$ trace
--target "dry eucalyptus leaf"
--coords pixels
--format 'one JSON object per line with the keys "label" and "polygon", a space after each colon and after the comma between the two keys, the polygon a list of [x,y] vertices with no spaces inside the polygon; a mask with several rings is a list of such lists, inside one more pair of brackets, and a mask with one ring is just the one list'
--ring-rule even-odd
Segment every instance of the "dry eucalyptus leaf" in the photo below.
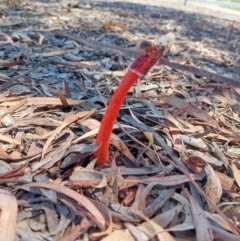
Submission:
{"label": "dry eucalyptus leaf", "polygon": [[214,240],[213,231],[207,218],[204,213],[204,212],[200,206],[191,195],[187,193],[188,198],[189,198],[191,209],[193,220],[195,226],[196,234],[196,239],[197,241]]}
{"label": "dry eucalyptus leaf", "polygon": [[[219,201],[222,195],[222,188],[221,183],[219,178],[211,166],[208,164],[206,167],[207,173],[208,171],[207,177],[207,181],[205,191],[206,194],[213,203],[213,204],[217,204]],[[208,204],[209,208],[211,211],[213,207],[212,206],[209,202]]]}
{"label": "dry eucalyptus leaf", "polygon": [[0,239],[3,240],[7,241],[11,241],[15,240],[15,233],[17,214],[17,201],[15,197],[8,192],[2,189],[0,191],[0,207],[1,211],[0,218],[0,224],[1,228],[0,233]]}

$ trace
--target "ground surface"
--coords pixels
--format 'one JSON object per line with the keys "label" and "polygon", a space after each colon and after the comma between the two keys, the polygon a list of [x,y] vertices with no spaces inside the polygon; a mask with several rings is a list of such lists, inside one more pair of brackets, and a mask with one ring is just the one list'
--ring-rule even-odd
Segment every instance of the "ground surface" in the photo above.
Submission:
{"label": "ground surface", "polygon": [[[52,240],[68,241],[75,240],[223,240],[240,240],[238,227],[240,216],[239,202],[240,110],[239,102],[240,96],[239,48],[240,25],[239,16],[225,12],[171,2],[147,1],[7,1],[2,0],[0,4],[0,157],[0,210],[0,240],[8,241],[13,240],[25,241]],[[111,139],[109,162],[96,168],[93,154],[96,149],[95,140],[106,105],[134,59],[132,53],[140,54],[139,44],[146,40],[154,42],[161,36],[171,32],[175,34],[175,42],[164,58],[177,65],[162,64],[154,66],[144,78],[130,89],[120,112]]]}

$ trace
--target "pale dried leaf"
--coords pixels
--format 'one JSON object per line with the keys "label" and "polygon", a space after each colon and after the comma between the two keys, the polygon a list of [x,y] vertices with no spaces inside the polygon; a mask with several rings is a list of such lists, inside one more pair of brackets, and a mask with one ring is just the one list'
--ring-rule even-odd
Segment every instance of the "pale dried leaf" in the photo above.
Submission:
{"label": "pale dried leaf", "polygon": [[[213,203],[213,204],[217,204],[221,198],[222,194],[222,188],[221,183],[219,178],[211,166],[208,164],[206,168],[208,170],[207,181],[205,191],[206,195],[210,198]],[[213,208],[211,204],[209,202],[208,205],[210,210]]]}
{"label": "pale dried leaf", "polygon": [[1,211],[0,216],[0,240],[9,241],[14,241],[15,239],[15,233],[17,214],[17,201],[15,197],[10,193],[2,189],[0,191],[0,207]]}
{"label": "pale dried leaf", "polygon": [[189,199],[191,208],[192,215],[195,228],[196,236],[196,240],[199,241],[204,241],[208,240],[209,241],[214,240],[213,231],[207,218],[204,213],[204,212],[200,206],[191,195],[186,192],[187,195]]}

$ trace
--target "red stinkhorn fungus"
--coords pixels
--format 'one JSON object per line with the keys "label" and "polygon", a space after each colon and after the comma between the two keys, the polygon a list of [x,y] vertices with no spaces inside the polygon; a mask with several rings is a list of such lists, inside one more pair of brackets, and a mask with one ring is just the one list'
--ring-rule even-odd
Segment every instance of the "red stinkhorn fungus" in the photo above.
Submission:
{"label": "red stinkhorn fungus", "polygon": [[107,162],[109,158],[109,146],[112,129],[119,111],[127,93],[131,86],[136,82],[139,77],[146,75],[150,68],[159,61],[162,56],[164,49],[162,45],[155,45],[157,46],[152,46],[146,49],[146,51],[135,60],[130,67],[130,68],[126,74],[123,78],[119,86],[116,90],[112,97],[108,107],[105,114],[102,119],[100,128],[98,134],[97,133],[96,145],[99,145],[99,148],[94,154],[95,157],[99,157],[96,163],[96,166],[103,164]]}

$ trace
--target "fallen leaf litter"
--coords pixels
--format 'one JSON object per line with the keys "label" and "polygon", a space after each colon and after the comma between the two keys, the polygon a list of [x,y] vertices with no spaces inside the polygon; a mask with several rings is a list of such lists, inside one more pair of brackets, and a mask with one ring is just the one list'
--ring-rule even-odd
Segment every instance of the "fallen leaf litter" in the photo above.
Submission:
{"label": "fallen leaf litter", "polygon": [[[0,206],[5,212],[0,215],[1,230],[0,240],[108,240],[239,240],[239,190],[240,180],[238,158],[240,154],[239,139],[239,94],[239,17],[234,15],[221,17],[216,13],[206,10],[161,3],[156,6],[153,0],[148,6],[140,1],[80,1],[32,1],[27,2],[17,1],[1,1],[0,6],[0,28],[0,121],[0,173],[1,193]],[[109,162],[95,168],[96,159],[93,155],[99,148],[95,143],[102,119],[112,95],[131,64],[147,47],[167,41],[174,34],[175,39],[161,60],[129,90],[113,128],[109,150]]]}

